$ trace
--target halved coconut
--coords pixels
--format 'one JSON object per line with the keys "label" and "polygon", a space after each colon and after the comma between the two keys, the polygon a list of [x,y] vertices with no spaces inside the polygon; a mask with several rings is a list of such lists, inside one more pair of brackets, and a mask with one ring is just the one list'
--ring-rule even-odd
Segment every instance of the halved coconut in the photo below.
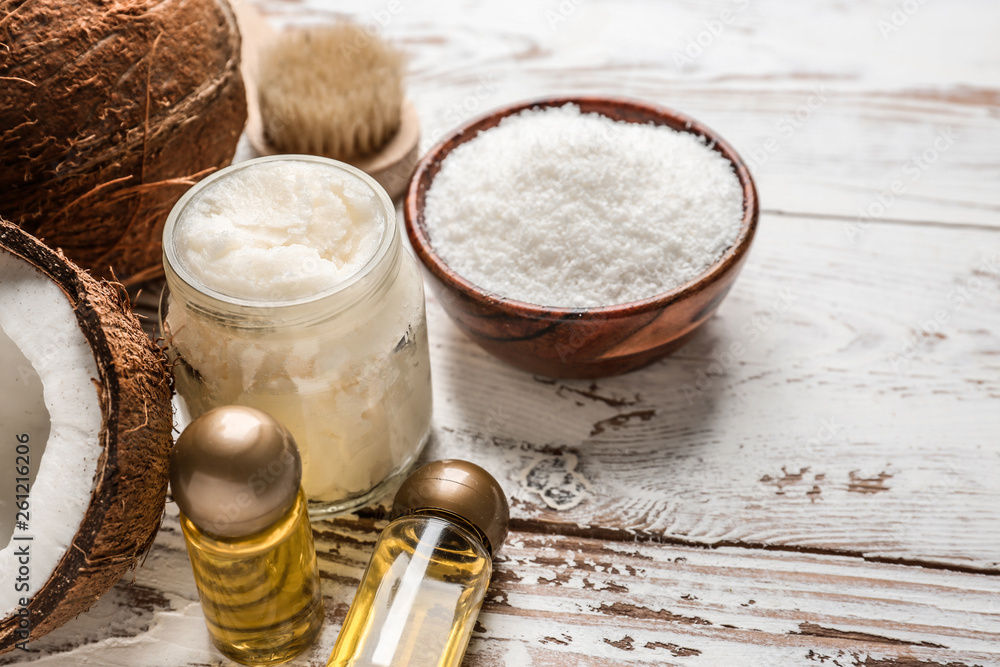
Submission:
{"label": "halved coconut", "polygon": [[109,283],[99,282],[16,226],[0,219],[0,515],[0,653],[44,634],[92,606],[150,547],[162,516],[168,477],[168,458],[171,445],[171,389],[161,353],[146,335],[119,290]]}

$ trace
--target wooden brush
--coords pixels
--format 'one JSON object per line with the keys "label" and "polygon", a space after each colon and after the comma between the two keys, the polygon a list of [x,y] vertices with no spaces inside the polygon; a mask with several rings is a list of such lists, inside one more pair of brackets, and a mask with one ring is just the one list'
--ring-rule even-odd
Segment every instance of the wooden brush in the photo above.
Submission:
{"label": "wooden brush", "polygon": [[261,62],[258,93],[265,138],[277,151],[319,154],[349,162],[372,154],[381,149],[399,129],[403,97],[403,59],[400,53],[377,37],[372,37],[356,24],[344,22],[333,25],[283,33],[264,53]]}
{"label": "wooden brush", "polygon": [[357,24],[346,22],[305,29],[291,29],[277,35],[260,15],[245,7],[240,11],[244,42],[244,68],[248,82],[249,116],[247,135],[259,154],[301,153],[325,156],[352,164],[373,176],[395,200],[405,191],[418,159],[419,119],[411,103],[403,95],[404,60],[401,53]]}

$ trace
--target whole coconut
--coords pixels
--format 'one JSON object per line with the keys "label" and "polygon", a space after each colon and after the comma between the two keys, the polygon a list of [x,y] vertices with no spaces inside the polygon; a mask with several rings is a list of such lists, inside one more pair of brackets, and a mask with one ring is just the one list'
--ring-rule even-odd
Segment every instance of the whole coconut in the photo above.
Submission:
{"label": "whole coconut", "polygon": [[162,223],[175,201],[193,182],[230,162],[246,119],[246,98],[240,71],[240,39],[235,16],[227,0],[10,0],[0,3],[0,213],[98,275],[138,280],[160,274]]}

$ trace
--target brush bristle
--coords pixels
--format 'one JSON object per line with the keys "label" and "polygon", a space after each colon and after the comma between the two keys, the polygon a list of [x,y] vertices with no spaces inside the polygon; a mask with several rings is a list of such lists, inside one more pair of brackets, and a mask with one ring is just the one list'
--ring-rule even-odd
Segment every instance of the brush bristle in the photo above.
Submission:
{"label": "brush bristle", "polygon": [[259,102],[266,140],[278,151],[321,155],[349,162],[376,152],[388,142],[399,128],[403,95],[402,77],[403,59],[399,52],[358,25],[344,22],[332,26],[287,32],[262,56],[259,85]]}

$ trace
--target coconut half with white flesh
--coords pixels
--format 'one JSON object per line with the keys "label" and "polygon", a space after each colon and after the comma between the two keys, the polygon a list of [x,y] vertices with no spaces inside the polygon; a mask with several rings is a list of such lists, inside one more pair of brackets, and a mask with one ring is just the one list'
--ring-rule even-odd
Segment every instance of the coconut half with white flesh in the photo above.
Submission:
{"label": "coconut half with white flesh", "polygon": [[0,653],[37,638],[89,608],[135,564],[151,545],[162,516],[167,486],[171,431],[171,388],[161,352],[146,335],[118,287],[98,281],[18,227],[0,219],[0,481],[0,648]]}

